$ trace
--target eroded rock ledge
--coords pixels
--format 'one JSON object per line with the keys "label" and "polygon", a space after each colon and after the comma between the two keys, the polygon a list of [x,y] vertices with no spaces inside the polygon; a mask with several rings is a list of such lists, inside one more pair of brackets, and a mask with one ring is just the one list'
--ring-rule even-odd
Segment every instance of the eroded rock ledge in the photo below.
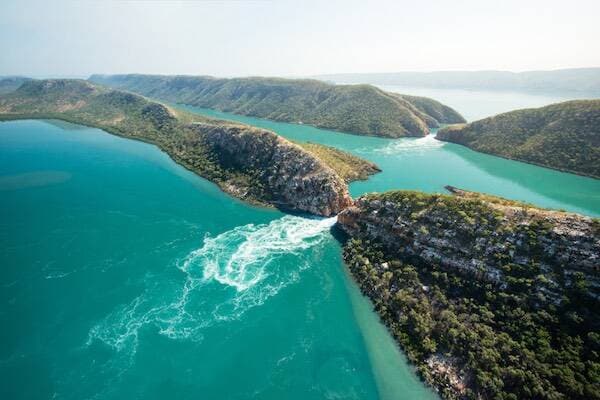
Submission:
{"label": "eroded rock ledge", "polygon": [[[437,263],[444,267],[496,283],[503,283],[502,265],[509,263],[526,266],[534,262],[540,262],[542,271],[550,272],[554,266],[563,266],[573,272],[578,271],[588,274],[597,297],[600,296],[600,281],[597,274],[600,268],[600,241],[597,224],[591,218],[572,213],[540,209],[526,204],[447,187],[456,196],[428,195],[423,193],[398,191],[360,197],[353,206],[343,211],[337,218],[342,228],[353,237],[368,238],[382,243],[384,247],[405,259],[427,263]],[[535,241],[528,236],[535,231]]]}
{"label": "eroded rock ledge", "polygon": [[352,204],[346,183],[330,168],[320,160],[297,145],[269,131],[245,126],[225,125],[218,126],[200,123],[194,124],[193,129],[201,135],[211,152],[216,155],[221,166],[245,172],[254,176],[262,185],[263,189],[271,203],[283,208],[331,217]]}
{"label": "eroded rock ledge", "polygon": [[560,398],[579,399],[599,398],[597,375],[600,321],[600,221],[572,213],[540,209],[526,204],[449,187],[455,196],[405,191],[397,191],[363,196],[338,216],[338,226],[351,237],[344,246],[344,259],[364,294],[371,298],[379,315],[425,379],[446,399],[485,399],[489,398],[550,399]]}
{"label": "eroded rock ledge", "polygon": [[[310,213],[323,216],[333,216],[352,203],[344,179],[332,168],[346,170],[355,167],[365,169],[368,163],[355,157],[340,155],[331,164],[315,155],[314,152],[332,156],[332,151],[313,143],[309,151],[280,137],[272,132],[243,125],[203,117],[174,109],[132,93],[110,89],[80,80],[34,80],[23,83],[16,91],[0,97],[0,120],[39,118],[56,118],[76,123],[100,128],[115,134],[152,143],[158,146],[183,166],[216,183],[226,192],[250,202],[276,206],[283,209]],[[367,169],[366,174],[375,172]]]}

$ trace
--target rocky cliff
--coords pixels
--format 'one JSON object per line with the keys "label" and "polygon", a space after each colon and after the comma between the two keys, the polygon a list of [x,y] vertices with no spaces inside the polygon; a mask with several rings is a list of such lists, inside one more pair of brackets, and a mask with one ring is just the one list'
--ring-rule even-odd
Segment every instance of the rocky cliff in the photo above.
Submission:
{"label": "rocky cliff", "polygon": [[437,263],[443,267],[495,283],[502,284],[504,280],[502,266],[508,263],[527,266],[534,262],[539,263],[541,272],[552,273],[554,265],[569,269],[569,274],[580,271],[588,275],[590,287],[596,297],[600,297],[600,280],[597,275],[600,264],[600,238],[598,234],[598,225],[589,217],[584,217],[577,214],[545,210],[506,200],[451,188],[456,197],[429,195],[412,192],[394,192],[362,197],[337,217],[341,227],[353,237],[363,237],[379,242],[402,258],[425,263]]}
{"label": "rocky cliff", "polygon": [[563,398],[586,399],[599,397],[597,374],[600,318],[600,223],[594,219],[571,213],[540,209],[526,204],[451,188],[454,196],[401,191],[363,196],[338,216],[338,226],[351,237],[345,247],[344,258],[364,293],[372,299],[382,318],[426,380],[434,385],[445,398]]}
{"label": "rocky cliff", "polygon": [[[0,119],[53,118],[100,128],[125,137],[143,140],[155,144],[184,166],[217,184],[227,192],[248,201],[276,206],[285,209],[327,216],[336,214],[351,203],[346,183],[327,163],[309,151],[280,137],[272,132],[243,125],[210,119],[176,110],[133,93],[110,89],[80,80],[32,80],[24,83],[18,90],[0,97]],[[332,166],[349,169],[358,158],[346,157],[345,162],[339,162]]]}
{"label": "rocky cliff", "polygon": [[335,215],[352,203],[345,181],[323,162],[297,145],[267,130],[234,125],[218,126],[203,123],[194,125],[194,130],[203,137],[205,143],[218,160],[219,164],[225,168],[245,172],[256,178],[271,203],[285,209],[308,212],[313,214],[329,216]]}

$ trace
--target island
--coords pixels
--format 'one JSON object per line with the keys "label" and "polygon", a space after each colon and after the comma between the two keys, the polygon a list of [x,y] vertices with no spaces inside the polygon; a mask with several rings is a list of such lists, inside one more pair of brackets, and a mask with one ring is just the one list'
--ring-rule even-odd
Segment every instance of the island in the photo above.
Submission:
{"label": "island", "polygon": [[[369,162],[335,149],[314,144],[297,145],[269,131],[235,123],[206,118],[169,107],[136,94],[104,87],[82,80],[59,79],[55,80],[27,80],[16,90],[0,97],[0,120],[29,119],[58,119],[103,129],[111,133],[155,144],[183,166],[216,183],[225,191],[237,197],[258,204],[275,206],[282,209],[332,217],[351,203],[346,182],[356,179],[363,179],[369,174],[377,172],[378,168]],[[362,172],[355,175],[349,174],[349,170]]]}
{"label": "island", "polygon": [[576,100],[551,105],[539,108],[518,110],[497,115],[467,124],[452,125],[439,130],[436,136],[437,139],[463,145],[477,151],[564,171],[596,178],[600,178],[600,100]]}
{"label": "island", "polygon": [[304,79],[264,78],[260,77],[227,79],[204,76],[129,75],[91,75],[90,81],[165,101],[280,121],[307,124],[323,128],[357,134],[396,138],[406,136],[424,136],[441,124],[464,123],[464,119],[458,112],[432,99],[386,92],[371,85],[335,85],[316,80]]}
{"label": "island", "polygon": [[542,209],[523,203],[448,187],[453,195],[401,191],[367,194],[338,215],[338,228],[348,236],[344,249],[344,259],[364,294],[370,298],[383,321],[425,380],[434,386],[445,399],[598,399],[600,395],[598,378],[600,338],[600,221],[572,213]]}

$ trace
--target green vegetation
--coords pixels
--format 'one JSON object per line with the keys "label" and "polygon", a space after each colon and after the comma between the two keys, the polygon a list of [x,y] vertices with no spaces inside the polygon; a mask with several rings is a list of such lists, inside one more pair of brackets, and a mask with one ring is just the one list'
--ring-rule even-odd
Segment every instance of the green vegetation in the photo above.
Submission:
{"label": "green vegetation", "polygon": [[452,126],[441,129],[437,135],[438,139],[464,145],[474,150],[565,171],[593,177],[600,178],[600,100],[576,100],[552,105],[540,108],[513,111],[464,125]]}
{"label": "green vegetation", "polygon": [[360,158],[351,154],[332,147],[314,143],[309,143],[295,142],[305,150],[314,155],[333,169],[341,177],[348,183],[358,180],[366,180],[369,176],[381,171],[374,163]]}
{"label": "green vegetation", "polygon": [[310,124],[315,126],[359,134],[389,137],[414,136],[424,136],[429,132],[428,127],[436,127],[441,123],[455,123],[464,122],[463,118],[453,110],[431,99],[391,94],[369,85],[332,85],[321,81],[304,79],[252,78],[221,79],[209,77],[140,75],[115,75],[109,76],[93,75],[91,81],[130,91],[161,100],[281,121]]}
{"label": "green vegetation", "polygon": [[407,103],[407,107],[413,107],[416,114],[426,121],[429,127],[439,127],[440,123],[448,124],[453,123],[461,123],[465,122],[464,118],[455,110],[441,103],[426,97],[421,97],[389,93],[391,95],[403,100]]}
{"label": "green vegetation", "polygon": [[[425,380],[437,388],[445,399],[600,399],[600,309],[597,262],[599,231],[597,221],[572,214],[538,209],[512,201],[460,191],[459,196],[435,195],[406,191],[396,191],[382,194],[371,194],[358,200],[358,217],[341,214],[338,220],[350,227],[351,238],[345,245],[343,257],[364,293],[372,299],[376,310]],[[373,234],[380,228],[381,235]]]}
{"label": "green vegetation", "polygon": [[[218,184],[223,190],[249,201],[263,204],[271,203],[273,194],[266,188],[261,171],[232,164],[209,143],[204,133],[214,135],[225,129],[234,134],[242,131],[262,137],[271,136],[272,143],[277,136],[273,133],[229,122],[210,119],[182,111],[172,109],[162,104],[151,101],[139,95],[99,86],[83,80],[32,80],[24,83],[18,90],[0,97],[0,120],[39,118],[46,119],[58,119],[99,128],[118,135],[149,142],[156,145],[185,167]],[[349,171],[353,162],[356,166],[357,176],[365,171],[370,163],[340,151],[328,150],[318,146],[309,146],[314,153],[320,153],[324,163],[330,163],[334,172],[338,169],[347,179],[353,179]],[[299,155],[306,154],[301,150]]]}
{"label": "green vegetation", "polygon": [[44,80],[26,82],[16,91],[0,97],[0,118],[5,120],[38,118],[49,119],[58,119],[103,129],[114,134],[155,144],[170,155],[178,162],[202,176],[221,184],[231,180],[250,179],[243,174],[223,169],[197,135],[186,124],[190,122],[201,122],[222,123],[215,121],[210,121],[205,118],[170,109],[164,105],[150,101],[141,96],[95,85],[83,80]]}

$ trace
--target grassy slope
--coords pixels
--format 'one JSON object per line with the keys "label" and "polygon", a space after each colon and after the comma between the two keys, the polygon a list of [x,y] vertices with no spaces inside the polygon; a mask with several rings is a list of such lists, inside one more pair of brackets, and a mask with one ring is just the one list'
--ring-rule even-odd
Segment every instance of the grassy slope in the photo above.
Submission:
{"label": "grassy slope", "polygon": [[342,177],[347,183],[358,180],[366,180],[369,176],[381,171],[376,164],[330,146],[320,145],[322,144],[295,142],[300,146],[320,159],[336,171],[338,175]]}
{"label": "grassy slope", "polygon": [[464,125],[452,126],[441,129],[437,135],[437,139],[458,143],[479,151],[569,172],[600,178],[600,100],[578,100],[555,104],[540,108],[513,111]]}
{"label": "grassy slope", "polygon": [[[300,122],[325,128],[359,134],[389,137],[422,136],[429,132],[428,127],[437,127],[439,123],[465,122],[463,118],[454,111],[431,99],[419,98],[418,105],[411,104],[409,98],[390,94],[369,85],[331,85],[321,81],[273,78],[246,78],[220,79],[209,77],[139,75],[123,75],[105,76],[97,75],[89,78],[93,81],[128,90],[159,99],[240,114],[296,123]],[[435,115],[428,115],[427,110],[439,110]]]}
{"label": "grassy slope", "polygon": [[[159,103],[151,101],[139,95],[103,87],[80,80],[47,80],[26,82],[16,91],[0,97],[0,120],[39,118],[53,118],[100,128],[118,135],[145,141],[155,144],[184,166],[224,187],[239,186],[260,188],[254,177],[242,172],[223,168],[217,161],[217,157],[206,148],[196,133],[189,129],[188,124],[195,122],[229,126],[238,124],[206,118],[193,114],[171,109]],[[345,177],[349,175],[349,170],[355,168],[362,171],[367,162],[337,150],[340,161],[328,156],[332,152],[323,146],[311,145],[311,153],[323,156],[321,160]],[[261,202],[264,193],[250,192],[246,200]]]}

